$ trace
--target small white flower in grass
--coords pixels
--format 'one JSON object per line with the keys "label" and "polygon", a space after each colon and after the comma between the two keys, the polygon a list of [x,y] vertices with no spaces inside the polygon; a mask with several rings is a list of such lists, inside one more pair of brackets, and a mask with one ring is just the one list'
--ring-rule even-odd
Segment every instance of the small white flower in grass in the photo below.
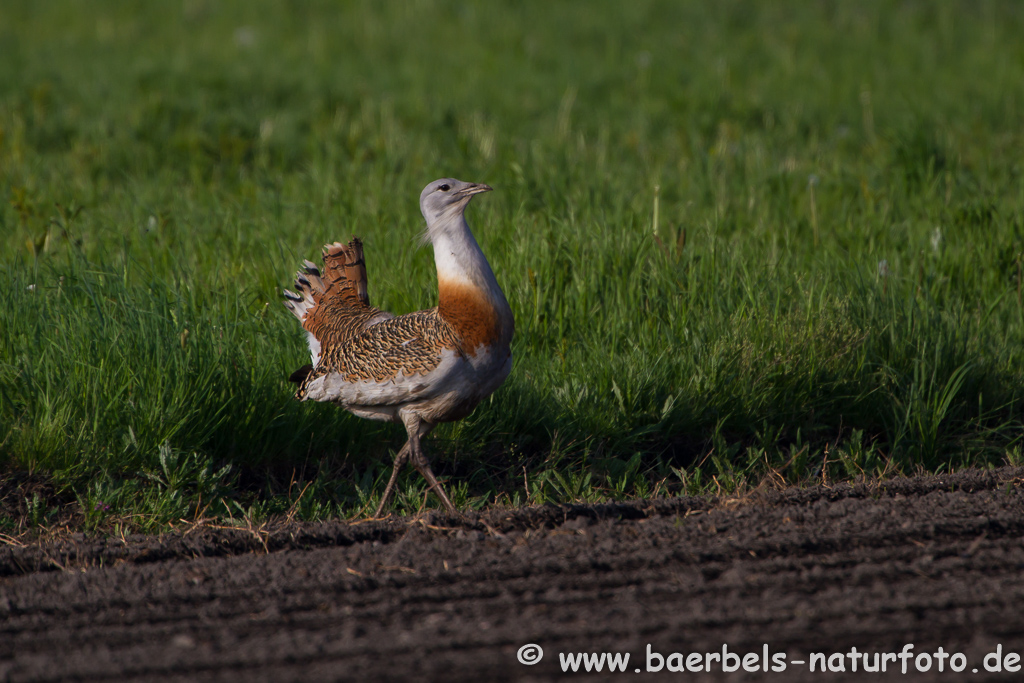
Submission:
{"label": "small white flower in grass", "polygon": [[884,259],[879,261],[878,266],[878,274],[881,280],[882,289],[883,295],[887,293],[888,280],[888,276],[890,272],[888,261]]}
{"label": "small white flower in grass", "polygon": [[260,142],[263,143],[267,142],[272,136],[274,129],[274,122],[268,118],[262,120],[260,124],[259,133]]}
{"label": "small white flower in grass", "polygon": [[933,251],[937,253],[940,248],[942,240],[942,235],[940,227],[936,226],[933,231],[931,236],[930,241]]}
{"label": "small white flower in grass", "polygon": [[35,291],[36,287],[37,286],[33,283],[34,284],[30,284],[26,287],[27,291]]}
{"label": "small white flower in grass", "polygon": [[255,30],[250,26],[241,26],[234,31],[233,38],[236,46],[246,48],[251,47],[255,44],[257,39]]}
{"label": "small white flower in grass", "polygon": [[812,188],[817,186],[819,183],[819,179],[818,175],[814,174],[810,174],[808,177],[808,186]]}

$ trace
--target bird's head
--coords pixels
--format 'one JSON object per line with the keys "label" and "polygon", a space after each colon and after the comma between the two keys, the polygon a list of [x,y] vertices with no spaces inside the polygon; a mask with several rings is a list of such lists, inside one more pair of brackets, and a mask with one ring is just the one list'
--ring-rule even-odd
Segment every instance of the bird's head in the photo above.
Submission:
{"label": "bird's head", "polygon": [[436,226],[449,220],[460,218],[473,195],[493,190],[486,184],[470,183],[450,178],[442,178],[429,183],[421,193],[420,202],[421,211],[427,223],[429,230]]}

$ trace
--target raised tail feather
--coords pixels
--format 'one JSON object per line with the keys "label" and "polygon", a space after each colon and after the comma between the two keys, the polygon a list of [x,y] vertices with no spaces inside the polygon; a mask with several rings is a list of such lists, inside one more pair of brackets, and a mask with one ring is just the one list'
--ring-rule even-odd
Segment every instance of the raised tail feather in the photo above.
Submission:
{"label": "raised tail feather", "polygon": [[[367,287],[367,275],[362,244],[358,238],[354,238],[346,245],[337,242],[324,246],[322,271],[310,261],[304,261],[302,270],[296,273],[295,286],[299,293],[284,289],[285,305],[298,319],[307,333],[314,368],[318,365],[322,349],[343,343],[372,325],[395,316],[370,305]],[[301,369],[291,377],[300,376]],[[305,379],[308,371],[298,381]]]}

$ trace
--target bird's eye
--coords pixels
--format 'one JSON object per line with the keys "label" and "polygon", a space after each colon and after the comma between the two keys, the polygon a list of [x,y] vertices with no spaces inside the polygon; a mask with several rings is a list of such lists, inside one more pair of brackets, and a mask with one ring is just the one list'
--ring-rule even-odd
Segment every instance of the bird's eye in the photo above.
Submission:
{"label": "bird's eye", "polygon": [[446,192],[450,190],[450,186],[447,184],[442,184],[438,189],[444,192]]}

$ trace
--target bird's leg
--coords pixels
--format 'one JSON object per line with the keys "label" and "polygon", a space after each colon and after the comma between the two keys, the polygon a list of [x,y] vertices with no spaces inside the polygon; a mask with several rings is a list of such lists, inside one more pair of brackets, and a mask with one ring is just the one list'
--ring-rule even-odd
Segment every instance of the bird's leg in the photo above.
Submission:
{"label": "bird's leg", "polygon": [[421,438],[427,435],[433,428],[434,424],[427,422],[410,412],[401,414],[409,434],[410,458],[413,465],[420,473],[428,483],[449,513],[458,516],[458,511],[451,502],[433,473],[421,443]]}
{"label": "bird's leg", "polygon": [[411,440],[406,443],[394,457],[393,469],[388,483],[385,489],[378,507],[373,516],[375,518],[379,518],[393,492],[398,473],[408,460],[411,450]]}
{"label": "bird's leg", "polygon": [[448,498],[441,485],[437,480],[423,451],[422,445],[417,442],[412,450],[412,463],[428,483],[449,513],[454,515],[458,515],[458,511]]}

